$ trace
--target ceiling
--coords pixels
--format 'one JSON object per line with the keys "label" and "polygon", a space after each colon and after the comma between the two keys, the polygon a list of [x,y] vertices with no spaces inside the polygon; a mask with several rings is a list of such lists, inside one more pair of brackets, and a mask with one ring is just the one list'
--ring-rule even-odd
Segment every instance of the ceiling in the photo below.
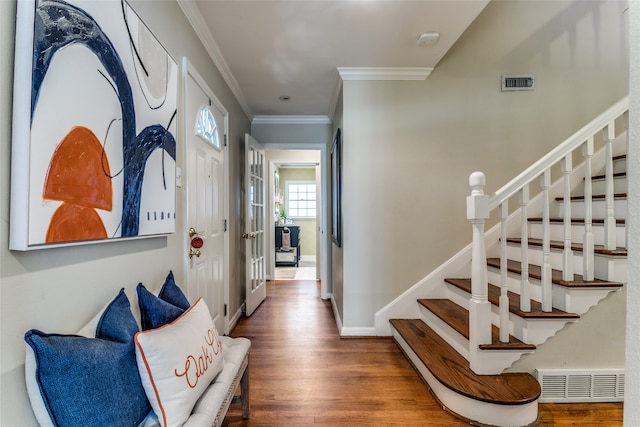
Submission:
{"label": "ceiling", "polygon": [[[438,1],[416,0],[288,0],[282,1],[260,0],[255,1],[237,0],[177,0],[181,7],[250,120],[295,118],[302,120],[328,120],[333,114],[341,82],[348,79],[382,80],[425,79],[453,44],[487,4],[489,0],[448,0]],[[419,35],[436,31],[440,37],[434,45],[420,47],[417,42]]]}

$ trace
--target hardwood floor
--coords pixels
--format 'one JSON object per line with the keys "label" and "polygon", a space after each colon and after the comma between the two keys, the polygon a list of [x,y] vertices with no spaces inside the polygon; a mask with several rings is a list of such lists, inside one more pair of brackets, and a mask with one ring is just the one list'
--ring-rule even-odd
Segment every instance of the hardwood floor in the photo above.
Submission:
{"label": "hardwood floor", "polygon": [[[249,337],[252,342],[250,361],[250,385],[251,419],[242,421],[240,405],[232,405],[223,425],[231,427],[268,426],[384,426],[388,425],[417,426],[469,426],[468,422],[462,421],[443,409],[391,338],[339,338],[330,302],[320,299],[319,281],[274,281],[267,284],[267,298],[251,317],[241,319],[230,335]],[[540,404],[541,426],[622,426],[622,404]]]}

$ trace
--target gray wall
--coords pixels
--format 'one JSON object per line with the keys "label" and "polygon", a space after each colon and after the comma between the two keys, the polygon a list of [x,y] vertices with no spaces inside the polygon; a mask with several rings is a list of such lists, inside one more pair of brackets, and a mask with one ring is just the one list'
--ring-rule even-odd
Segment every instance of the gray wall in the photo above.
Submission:
{"label": "gray wall", "polygon": [[[623,2],[562,2],[500,1],[490,3],[453,47],[426,81],[345,81],[343,85],[344,130],[343,161],[343,307],[342,324],[354,331],[364,331],[374,326],[374,313],[422,278],[470,242],[471,228],[466,218],[465,197],[469,194],[468,175],[476,169],[487,172],[487,192],[494,191],[619,99],[628,93],[628,32]],[[536,85],[534,92],[500,92],[501,74],[534,74]]]}
{"label": "gray wall", "polygon": [[[183,229],[173,236],[124,242],[108,243],[21,253],[8,251],[13,63],[16,1],[0,1],[0,298],[0,426],[24,426],[35,425],[24,385],[24,332],[31,328],[68,333],[75,333],[123,286],[132,300],[137,282],[141,282],[154,290],[161,285],[169,269],[173,270],[177,280],[184,281]],[[249,121],[174,1],[153,2],[135,1],[131,4],[177,62],[186,55],[230,113],[230,146],[229,151],[230,179],[230,236],[239,235],[242,229],[240,189],[243,166],[244,134],[250,130]],[[231,252],[230,291],[230,313],[235,313],[244,301],[244,282],[243,245],[236,244],[240,239],[230,238]],[[178,225],[182,220],[181,216],[183,192],[178,188]],[[178,154],[183,151],[182,143],[178,140]],[[177,165],[184,167],[179,157]]]}

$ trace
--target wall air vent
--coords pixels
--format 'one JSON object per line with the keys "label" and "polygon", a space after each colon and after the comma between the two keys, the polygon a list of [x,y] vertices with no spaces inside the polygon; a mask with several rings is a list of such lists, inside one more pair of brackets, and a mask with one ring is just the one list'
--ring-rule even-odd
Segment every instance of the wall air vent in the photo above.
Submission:
{"label": "wall air vent", "polygon": [[536,371],[536,377],[541,385],[542,391],[540,402],[556,402],[560,403],[577,402],[624,402],[624,369],[594,370],[567,370],[541,369]]}
{"label": "wall air vent", "polygon": [[531,75],[527,76],[502,76],[502,91],[511,91],[534,90],[534,77]]}

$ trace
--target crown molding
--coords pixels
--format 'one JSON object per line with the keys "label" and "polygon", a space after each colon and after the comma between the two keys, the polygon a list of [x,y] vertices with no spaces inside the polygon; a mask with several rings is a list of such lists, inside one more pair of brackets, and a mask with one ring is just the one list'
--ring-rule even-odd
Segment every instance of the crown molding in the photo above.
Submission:
{"label": "crown molding", "polygon": [[433,72],[433,67],[338,67],[338,72],[343,81],[352,80],[393,80],[397,81],[410,80],[424,80]]}
{"label": "crown molding", "polygon": [[191,0],[176,0],[195,32],[221,74],[223,78],[238,101],[242,109],[247,116],[250,122],[253,120],[253,114],[239,85],[226,62],[217,43],[211,34],[195,2]]}
{"label": "crown molding", "polygon": [[321,115],[255,115],[252,121],[252,124],[330,124],[331,120],[329,116]]}

